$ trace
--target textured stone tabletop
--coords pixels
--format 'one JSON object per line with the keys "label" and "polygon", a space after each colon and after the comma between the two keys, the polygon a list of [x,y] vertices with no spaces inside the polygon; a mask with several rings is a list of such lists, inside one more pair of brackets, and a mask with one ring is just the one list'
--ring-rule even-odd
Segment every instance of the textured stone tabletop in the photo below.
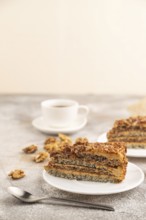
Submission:
{"label": "textured stone tabletop", "polygon": [[[46,99],[60,97],[74,99],[86,105],[90,108],[90,113],[88,119],[88,125],[79,132],[71,135],[73,139],[79,136],[85,136],[90,139],[95,140],[97,136],[109,129],[115,119],[116,119],[128,116],[128,112],[126,110],[127,106],[133,103],[139,99],[139,97],[129,96],[109,96],[81,95],[72,96],[38,95],[21,95],[17,96],[1,95],[0,98],[0,220],[9,220],[13,219],[18,220],[67,220],[77,220],[110,219],[114,220],[129,219],[146,219],[146,180],[138,187],[130,191],[112,195],[96,196],[91,196],[68,193],[59,190],[52,187],[45,182],[42,177],[42,168],[44,164],[37,164],[33,162],[31,156],[22,154],[22,148],[30,144],[37,144],[42,149],[44,140],[49,136],[34,129],[31,124],[32,120],[36,117],[40,115],[40,102]],[[38,204],[24,204],[9,195],[6,188],[11,185],[18,186],[38,195],[45,195],[82,200],[90,202],[110,204],[115,207],[115,212],[110,212],[98,210],[92,210],[80,208],[66,207],[56,205],[50,205],[45,202]],[[26,177],[19,180],[11,180],[6,176],[10,171],[17,168],[24,169],[26,173]],[[146,174],[146,159],[142,158],[129,158],[129,160],[139,166]]]}

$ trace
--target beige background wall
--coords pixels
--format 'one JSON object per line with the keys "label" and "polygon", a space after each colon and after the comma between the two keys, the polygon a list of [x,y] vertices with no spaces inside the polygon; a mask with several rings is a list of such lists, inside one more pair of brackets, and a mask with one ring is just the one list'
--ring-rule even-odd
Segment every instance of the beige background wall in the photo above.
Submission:
{"label": "beige background wall", "polygon": [[98,93],[109,93],[146,94],[146,0],[53,0],[0,0],[0,93]]}

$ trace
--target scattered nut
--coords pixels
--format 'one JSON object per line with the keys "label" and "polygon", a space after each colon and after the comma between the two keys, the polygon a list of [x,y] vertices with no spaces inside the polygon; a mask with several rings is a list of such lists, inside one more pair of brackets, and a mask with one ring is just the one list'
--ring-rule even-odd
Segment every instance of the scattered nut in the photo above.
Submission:
{"label": "scattered nut", "polygon": [[52,151],[58,150],[59,146],[59,143],[57,142],[53,143],[50,143],[45,145],[44,148],[49,154],[50,152],[50,151],[54,150]]}
{"label": "scattered nut", "polygon": [[38,148],[36,145],[31,145],[27,147],[22,150],[27,154],[30,154],[35,152]]}
{"label": "scattered nut", "polygon": [[40,152],[34,157],[34,161],[37,163],[42,162],[48,157],[48,153],[46,152]]}
{"label": "scattered nut", "polygon": [[59,137],[61,141],[67,143],[72,144],[72,141],[70,137],[60,133],[61,134],[58,134]]}
{"label": "scattered nut", "polygon": [[19,179],[24,177],[25,175],[24,171],[22,170],[13,170],[15,171],[11,171],[8,175],[9,176],[13,179]]}
{"label": "scattered nut", "polygon": [[55,143],[56,142],[56,138],[54,137],[50,137],[46,139],[44,143],[46,146],[46,144]]}

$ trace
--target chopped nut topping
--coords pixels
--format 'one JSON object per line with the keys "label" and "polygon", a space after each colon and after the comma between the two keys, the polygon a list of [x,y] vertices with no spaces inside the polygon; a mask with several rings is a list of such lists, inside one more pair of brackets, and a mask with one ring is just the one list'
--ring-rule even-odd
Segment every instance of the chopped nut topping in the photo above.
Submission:
{"label": "chopped nut topping", "polygon": [[36,145],[31,145],[27,147],[22,150],[27,154],[29,154],[33,153],[38,149]]}
{"label": "chopped nut topping", "polygon": [[25,175],[24,171],[22,170],[13,170],[15,171],[11,171],[8,175],[9,176],[13,179],[19,179],[24,177]]}
{"label": "chopped nut topping", "polygon": [[60,133],[59,135],[58,135],[61,141],[62,142],[63,142],[67,143],[72,144],[72,141],[70,137]]}
{"label": "chopped nut topping", "polygon": [[126,119],[116,120],[114,124],[114,128],[118,128],[122,127],[126,128],[135,127],[139,126],[137,127],[146,127],[146,116],[139,116],[135,117],[130,117]]}
{"label": "chopped nut topping", "polygon": [[34,161],[37,163],[42,162],[48,157],[48,153],[46,152],[40,152],[34,157]]}
{"label": "chopped nut topping", "polygon": [[87,138],[84,138],[80,137],[76,139],[75,144],[88,144],[89,143]]}
{"label": "chopped nut topping", "polygon": [[57,141],[55,137],[50,137],[46,139],[44,143],[46,146],[46,144],[55,143]]}

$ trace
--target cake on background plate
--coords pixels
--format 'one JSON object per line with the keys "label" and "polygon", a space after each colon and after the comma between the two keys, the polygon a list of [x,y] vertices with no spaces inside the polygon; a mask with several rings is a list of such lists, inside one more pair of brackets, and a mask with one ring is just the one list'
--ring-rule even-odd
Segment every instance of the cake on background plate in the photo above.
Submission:
{"label": "cake on background plate", "polygon": [[125,142],[127,147],[130,148],[146,148],[146,116],[137,116],[133,117],[130,117],[126,119],[116,120],[114,124],[112,129],[107,133],[107,138],[109,142]]}

